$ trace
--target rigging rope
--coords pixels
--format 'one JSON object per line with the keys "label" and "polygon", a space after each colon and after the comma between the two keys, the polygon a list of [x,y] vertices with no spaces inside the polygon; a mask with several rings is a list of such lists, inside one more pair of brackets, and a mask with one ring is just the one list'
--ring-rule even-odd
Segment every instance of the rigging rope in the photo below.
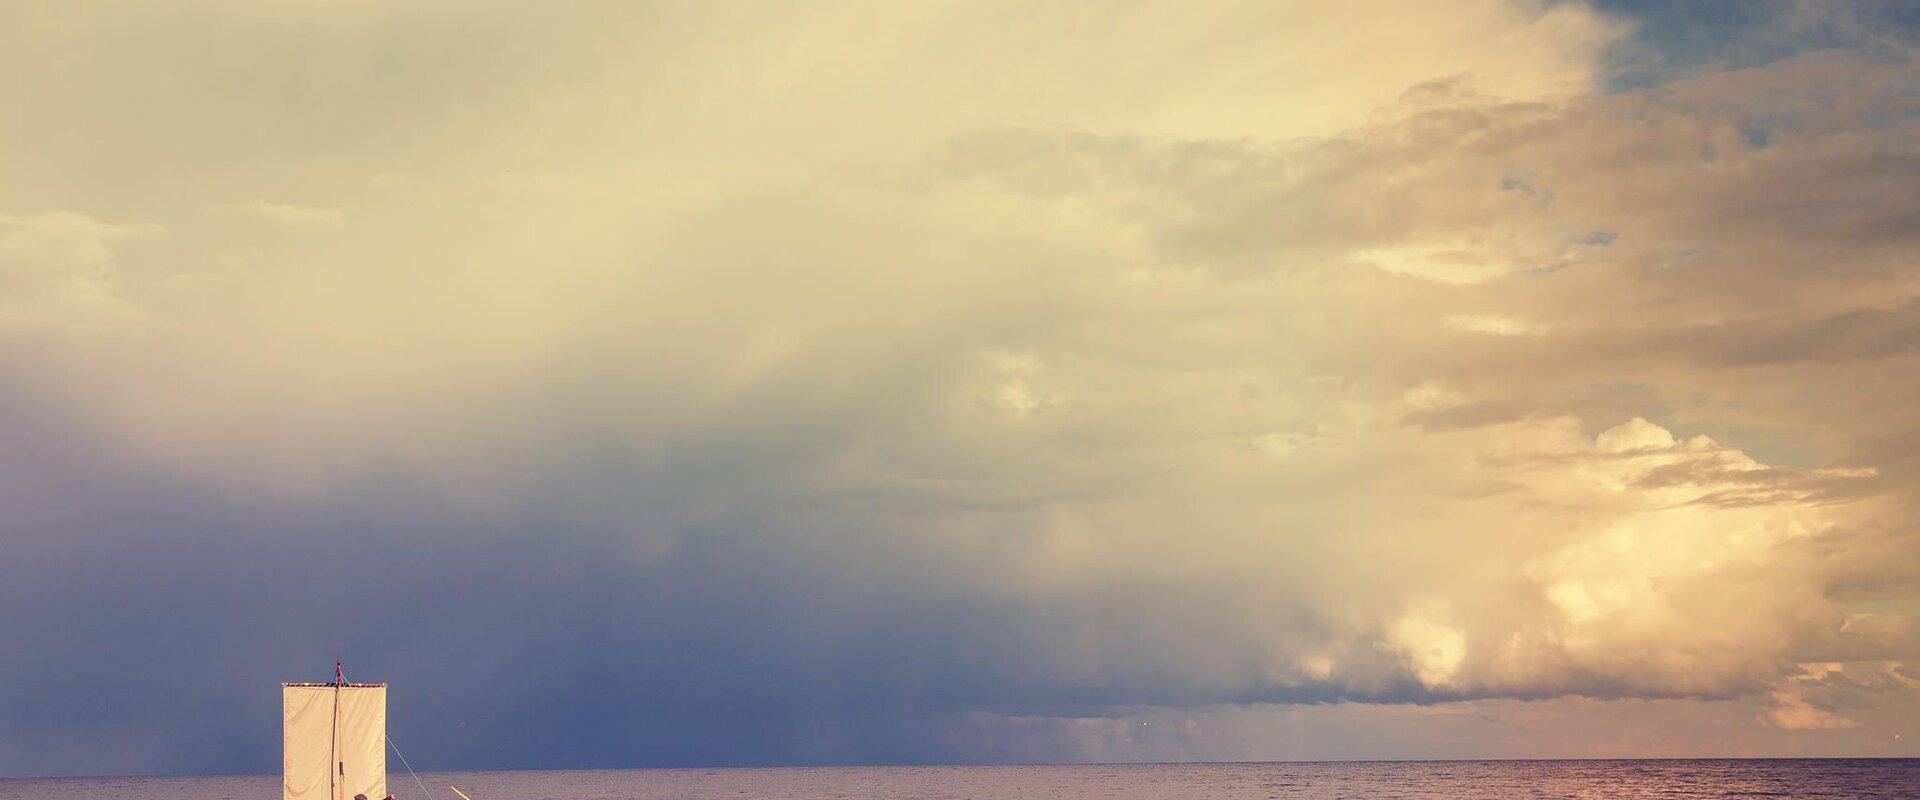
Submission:
{"label": "rigging rope", "polygon": [[432,800],[432,796],[428,791],[418,775],[390,737],[391,736],[385,736],[386,742],[396,755],[400,757],[401,761],[415,781],[422,793],[428,800]]}

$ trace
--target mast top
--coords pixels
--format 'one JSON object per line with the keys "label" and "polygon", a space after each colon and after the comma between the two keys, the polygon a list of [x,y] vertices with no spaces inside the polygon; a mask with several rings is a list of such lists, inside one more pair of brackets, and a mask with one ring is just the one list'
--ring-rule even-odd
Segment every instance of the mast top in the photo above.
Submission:
{"label": "mast top", "polygon": [[352,682],[337,684],[333,682],[305,682],[294,681],[290,682],[281,682],[281,687],[300,687],[333,688],[337,685],[341,688],[380,688],[389,687],[388,683],[380,682],[368,683]]}

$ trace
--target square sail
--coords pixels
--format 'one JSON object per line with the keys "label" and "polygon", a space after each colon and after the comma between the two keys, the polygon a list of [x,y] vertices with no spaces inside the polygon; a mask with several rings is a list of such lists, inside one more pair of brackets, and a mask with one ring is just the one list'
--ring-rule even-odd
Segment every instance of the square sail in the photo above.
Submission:
{"label": "square sail", "polygon": [[385,753],[386,684],[347,684],[283,683],[283,800],[353,800],[357,794],[375,800],[387,797]]}

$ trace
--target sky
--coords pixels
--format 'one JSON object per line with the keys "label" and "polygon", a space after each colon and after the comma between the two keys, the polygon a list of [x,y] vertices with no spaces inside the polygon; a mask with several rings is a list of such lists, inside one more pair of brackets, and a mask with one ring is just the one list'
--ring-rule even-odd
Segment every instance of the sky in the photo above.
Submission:
{"label": "sky", "polygon": [[0,776],[268,772],[279,767],[279,681],[330,678],[391,682],[390,735],[417,768],[500,769],[693,765],[1635,756],[1920,756],[1920,231],[1920,10],[1905,4],[1412,3],[570,3],[206,2],[0,4]]}

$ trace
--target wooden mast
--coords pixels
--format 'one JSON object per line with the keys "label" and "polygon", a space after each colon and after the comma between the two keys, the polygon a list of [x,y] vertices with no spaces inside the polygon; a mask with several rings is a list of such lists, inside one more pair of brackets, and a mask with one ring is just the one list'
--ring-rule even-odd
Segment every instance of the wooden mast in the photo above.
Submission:
{"label": "wooden mast", "polygon": [[340,693],[343,683],[343,665],[341,661],[336,661],[336,679],[334,684],[332,722],[332,734],[330,744],[330,763],[334,764],[333,768],[329,769],[330,793],[332,800],[343,800],[341,781],[344,776],[344,763],[339,760],[338,748],[339,740],[339,703]]}

